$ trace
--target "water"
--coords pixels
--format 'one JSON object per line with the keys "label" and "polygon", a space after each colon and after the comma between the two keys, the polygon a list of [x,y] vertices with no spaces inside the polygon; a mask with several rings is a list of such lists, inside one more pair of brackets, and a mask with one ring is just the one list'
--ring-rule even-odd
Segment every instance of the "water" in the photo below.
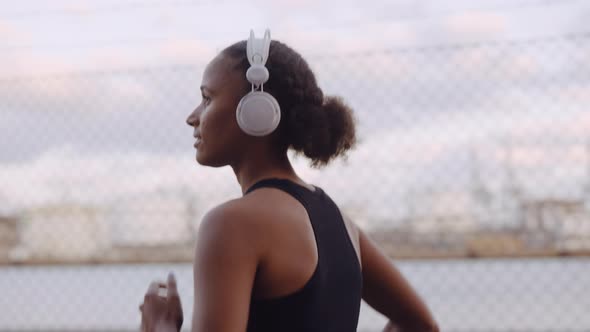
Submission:
{"label": "water", "polygon": [[[525,260],[473,260],[403,261],[396,264],[428,303],[443,331],[459,330],[470,331],[493,330],[497,331],[516,330],[528,331],[543,330],[590,331],[590,258],[550,258]],[[137,331],[140,317],[138,307],[150,281],[156,278],[164,279],[170,270],[176,273],[185,310],[186,321],[190,323],[192,308],[192,266],[188,264],[128,265],[49,267],[0,267],[0,331],[15,330],[124,330]],[[385,323],[385,319],[363,303],[358,331],[379,331]]]}

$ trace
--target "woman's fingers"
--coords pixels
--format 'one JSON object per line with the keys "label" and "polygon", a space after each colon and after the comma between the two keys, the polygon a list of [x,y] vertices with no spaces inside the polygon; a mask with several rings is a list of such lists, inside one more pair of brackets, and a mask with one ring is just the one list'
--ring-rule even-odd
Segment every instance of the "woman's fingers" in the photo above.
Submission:
{"label": "woman's fingers", "polygon": [[167,282],[167,298],[169,299],[173,297],[179,297],[177,288],[177,284],[176,279],[173,273],[171,271],[168,275]]}
{"label": "woman's fingers", "polygon": [[153,321],[157,321],[163,319],[171,323],[175,323],[179,330],[183,323],[183,315],[181,301],[178,292],[176,280],[174,274],[170,273],[168,276],[166,283],[159,281],[154,281],[150,283],[144,298],[144,303],[139,306],[139,309],[142,314],[142,324],[145,326],[149,325]]}
{"label": "woman's fingers", "polygon": [[148,294],[153,295],[157,295],[160,283],[156,281],[152,281],[154,282],[151,282],[146,293],[146,295]]}
{"label": "woman's fingers", "polygon": [[151,296],[157,296],[158,294],[159,286],[159,282],[154,281],[152,282],[151,282],[145,295],[145,298],[147,298]]}
{"label": "woman's fingers", "polygon": [[[149,285],[144,297],[144,302],[151,297],[160,297],[165,299],[171,302],[174,302],[180,305],[180,297],[178,292],[176,279],[173,273],[171,271],[168,275],[167,281],[166,283],[159,281],[152,281]],[[140,311],[142,310],[142,306],[140,306]]]}
{"label": "woman's fingers", "polygon": [[171,271],[168,275],[167,282],[168,291],[166,297],[168,302],[171,304],[175,311],[176,315],[175,320],[176,318],[176,325],[179,330],[183,323],[183,312],[180,297],[178,292],[176,279],[173,273]]}

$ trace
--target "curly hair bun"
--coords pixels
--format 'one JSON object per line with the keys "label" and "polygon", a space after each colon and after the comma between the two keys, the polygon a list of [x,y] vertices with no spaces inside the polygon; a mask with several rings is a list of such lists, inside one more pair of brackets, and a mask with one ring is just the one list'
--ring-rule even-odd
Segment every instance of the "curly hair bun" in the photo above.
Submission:
{"label": "curly hair bun", "polygon": [[342,98],[334,96],[326,96],[322,105],[297,105],[290,110],[288,119],[286,125],[287,132],[286,139],[288,139],[289,146],[295,151],[303,154],[311,160],[313,166],[325,166],[334,158],[345,155],[347,151],[353,147],[356,142],[355,129],[355,122],[351,108],[343,102]]}

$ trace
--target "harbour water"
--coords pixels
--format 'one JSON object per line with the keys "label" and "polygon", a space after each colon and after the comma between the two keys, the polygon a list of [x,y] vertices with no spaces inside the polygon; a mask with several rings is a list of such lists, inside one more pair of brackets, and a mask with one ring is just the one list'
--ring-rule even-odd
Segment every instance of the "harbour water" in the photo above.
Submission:
{"label": "harbour water", "polygon": [[[590,258],[576,258],[445,260],[400,261],[395,263],[428,304],[444,331],[590,331]],[[150,281],[154,279],[164,279],[170,270],[176,273],[187,319],[187,329],[192,311],[192,266],[188,264],[152,265],[42,266],[0,267],[0,331],[137,331],[140,317],[138,307]],[[363,303],[358,331],[379,331],[385,323],[385,318]]]}

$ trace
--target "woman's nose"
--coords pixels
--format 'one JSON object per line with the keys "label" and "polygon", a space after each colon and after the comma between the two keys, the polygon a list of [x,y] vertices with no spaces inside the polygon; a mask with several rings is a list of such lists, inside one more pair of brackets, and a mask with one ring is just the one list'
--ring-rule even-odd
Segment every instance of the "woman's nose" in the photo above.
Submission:
{"label": "woman's nose", "polygon": [[190,126],[194,127],[197,125],[198,119],[198,108],[197,108],[189,115],[186,121],[186,123]]}

